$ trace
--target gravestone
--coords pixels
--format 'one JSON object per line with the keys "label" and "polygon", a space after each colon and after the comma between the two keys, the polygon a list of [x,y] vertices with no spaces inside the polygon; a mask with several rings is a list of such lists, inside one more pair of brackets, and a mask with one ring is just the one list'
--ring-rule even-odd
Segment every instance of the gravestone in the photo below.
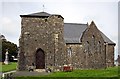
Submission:
{"label": "gravestone", "polygon": [[8,49],[6,49],[5,58],[4,64],[5,62],[5,64],[9,64],[8,53]]}

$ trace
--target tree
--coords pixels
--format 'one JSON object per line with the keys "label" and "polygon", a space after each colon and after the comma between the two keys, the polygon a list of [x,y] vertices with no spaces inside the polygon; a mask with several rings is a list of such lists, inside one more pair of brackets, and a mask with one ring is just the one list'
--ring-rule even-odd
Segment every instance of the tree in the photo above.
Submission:
{"label": "tree", "polygon": [[12,58],[12,56],[18,57],[17,56],[17,52],[18,50],[17,45],[9,41],[3,40],[2,41],[2,61],[6,60],[5,59],[6,48],[7,50],[8,48],[9,56],[8,54],[9,60],[10,61],[14,60]]}

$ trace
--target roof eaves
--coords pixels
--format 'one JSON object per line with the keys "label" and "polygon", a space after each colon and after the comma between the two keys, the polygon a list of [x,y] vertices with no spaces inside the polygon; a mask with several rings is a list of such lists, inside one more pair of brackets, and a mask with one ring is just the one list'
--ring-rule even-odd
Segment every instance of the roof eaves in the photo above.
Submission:
{"label": "roof eaves", "polygon": [[52,15],[46,12],[37,12],[39,13],[34,13],[26,15],[20,15],[20,17],[48,17]]}
{"label": "roof eaves", "polygon": [[104,42],[109,44],[110,45],[117,45],[112,41],[104,34],[99,30],[100,33],[103,38]]}

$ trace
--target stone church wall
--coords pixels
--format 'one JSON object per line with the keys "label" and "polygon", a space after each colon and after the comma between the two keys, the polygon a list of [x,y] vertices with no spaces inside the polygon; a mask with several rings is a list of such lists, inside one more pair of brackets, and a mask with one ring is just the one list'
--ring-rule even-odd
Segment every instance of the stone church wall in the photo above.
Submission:
{"label": "stone church wall", "polygon": [[105,65],[106,61],[105,54],[105,50],[104,41],[100,33],[99,32],[99,31],[93,21],[88,27],[84,33],[81,41],[82,41],[83,48],[83,52],[84,52],[82,57],[85,59],[81,62],[85,61],[84,62],[84,66],[82,67],[90,69],[93,68],[105,68],[106,64]]}
{"label": "stone church wall", "polygon": [[113,54],[114,50],[114,45],[110,45],[106,44],[106,66],[109,67],[115,66],[114,65],[114,52]]}
{"label": "stone church wall", "polygon": [[[64,48],[63,31],[63,27],[64,25],[63,18],[59,17],[61,16],[54,15],[53,17],[53,15],[47,18],[28,17],[22,17],[22,20],[21,25],[22,23],[20,42],[20,54],[24,55],[25,59],[19,58],[19,69],[22,70],[27,69],[28,66],[32,65],[32,63],[36,64],[35,61],[36,60],[35,56],[37,49],[41,48],[44,51],[45,55],[45,67],[49,66],[53,66],[55,65],[57,66],[62,65],[64,64],[63,60],[64,62]],[[24,67],[24,68],[21,67],[25,66]],[[56,36],[57,34],[57,38]]]}
{"label": "stone church wall", "polygon": [[19,41],[20,50],[18,62],[18,69],[21,70],[27,70],[29,65],[30,66],[31,66],[33,62],[36,67],[36,53],[38,49],[42,49],[45,55],[45,68],[48,67],[57,67],[62,66],[66,64],[70,64],[72,65],[74,69],[93,69],[109,67],[114,65],[114,45],[109,45],[104,43],[104,40],[101,35],[100,32],[94,23],[93,21],[83,33],[81,40],[80,38],[81,43],[69,44],[65,44],[64,39],[64,19],[59,15],[52,15],[48,17],[25,17],[25,16],[20,18],[22,18],[21,25],[22,25],[21,30],[21,35]]}
{"label": "stone church wall", "polygon": [[[83,63],[82,61],[81,63],[82,59],[84,62],[84,58],[83,60],[82,58],[83,54],[82,56],[83,52],[82,54],[83,50],[82,45],[80,44],[66,44],[66,48],[67,58],[67,62],[68,60],[67,64],[71,64],[75,70],[77,68],[78,69],[82,67]],[[69,50],[70,48],[71,50],[71,55],[70,57]]]}

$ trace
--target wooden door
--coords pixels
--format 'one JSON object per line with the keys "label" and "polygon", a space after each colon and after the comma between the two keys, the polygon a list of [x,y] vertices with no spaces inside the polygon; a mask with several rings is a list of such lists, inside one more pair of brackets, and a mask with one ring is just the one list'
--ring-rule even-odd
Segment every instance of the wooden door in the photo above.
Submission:
{"label": "wooden door", "polygon": [[36,69],[44,69],[45,67],[45,55],[43,50],[42,49],[38,49],[36,53]]}

